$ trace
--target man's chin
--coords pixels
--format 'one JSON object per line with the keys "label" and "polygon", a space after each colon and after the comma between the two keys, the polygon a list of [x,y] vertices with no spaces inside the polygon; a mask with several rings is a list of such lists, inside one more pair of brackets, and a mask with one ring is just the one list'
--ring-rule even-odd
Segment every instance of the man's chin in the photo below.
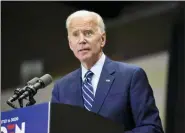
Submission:
{"label": "man's chin", "polygon": [[82,57],[81,57],[78,59],[82,62],[87,62],[92,59],[91,58],[90,56],[84,56]]}

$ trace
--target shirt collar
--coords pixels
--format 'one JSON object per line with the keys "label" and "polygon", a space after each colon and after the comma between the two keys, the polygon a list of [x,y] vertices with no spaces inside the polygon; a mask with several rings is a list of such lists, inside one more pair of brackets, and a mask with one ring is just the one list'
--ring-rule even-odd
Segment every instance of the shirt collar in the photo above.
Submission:
{"label": "shirt collar", "polygon": [[[105,54],[103,53],[99,60],[98,60],[94,66],[92,66],[90,70],[94,73],[94,75],[99,77],[101,73],[105,60]],[[81,63],[82,73],[82,77],[83,81],[85,78],[84,77],[87,71],[88,71]]]}

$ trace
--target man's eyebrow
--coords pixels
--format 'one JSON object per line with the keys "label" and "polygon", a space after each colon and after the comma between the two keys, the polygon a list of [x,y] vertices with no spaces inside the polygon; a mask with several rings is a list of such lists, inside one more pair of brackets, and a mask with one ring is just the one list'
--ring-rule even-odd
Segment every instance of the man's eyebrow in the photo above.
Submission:
{"label": "man's eyebrow", "polygon": [[80,30],[75,29],[70,31],[72,32],[70,33],[78,32]]}

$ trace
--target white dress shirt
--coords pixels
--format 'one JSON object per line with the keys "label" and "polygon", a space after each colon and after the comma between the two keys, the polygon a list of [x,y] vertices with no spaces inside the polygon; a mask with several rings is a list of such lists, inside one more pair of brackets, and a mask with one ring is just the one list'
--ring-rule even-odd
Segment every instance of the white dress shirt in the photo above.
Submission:
{"label": "white dress shirt", "polygon": [[[93,88],[94,92],[94,97],[96,92],[96,91],[99,80],[102,70],[105,60],[105,54],[103,53],[99,60],[98,60],[94,66],[93,65],[91,69],[90,69],[94,74],[92,78],[92,82],[91,80]],[[84,77],[87,71],[88,71],[81,63],[82,73],[82,79],[84,82],[85,78],[86,77]]]}

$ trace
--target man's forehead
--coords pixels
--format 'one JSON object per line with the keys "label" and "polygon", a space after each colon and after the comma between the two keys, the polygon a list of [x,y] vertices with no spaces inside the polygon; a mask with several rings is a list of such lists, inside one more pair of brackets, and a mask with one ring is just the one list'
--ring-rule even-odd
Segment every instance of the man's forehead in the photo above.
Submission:
{"label": "man's forehead", "polygon": [[95,18],[91,17],[77,17],[72,19],[70,24],[69,27],[69,28],[73,29],[84,28],[85,27],[91,29],[97,27],[97,22]]}

